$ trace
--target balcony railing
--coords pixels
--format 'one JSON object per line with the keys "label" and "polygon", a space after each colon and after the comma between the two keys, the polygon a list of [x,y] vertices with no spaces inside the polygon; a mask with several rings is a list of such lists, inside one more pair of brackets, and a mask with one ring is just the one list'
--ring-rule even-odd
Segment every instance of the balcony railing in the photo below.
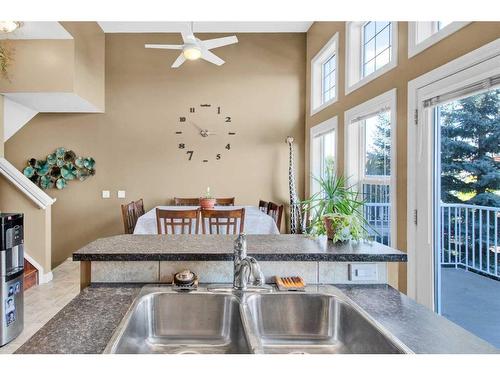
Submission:
{"label": "balcony railing", "polygon": [[440,208],[440,257],[441,265],[464,268],[500,280],[500,255],[498,225],[500,214],[500,208],[462,204],[453,204],[441,203]]}
{"label": "balcony railing", "polygon": [[390,221],[391,217],[390,200],[390,187],[386,184],[368,184],[364,183],[362,186],[363,190],[363,196],[365,201],[363,211],[365,220],[369,223],[368,232],[370,237],[373,241],[388,245],[390,244],[390,229],[391,225]]}

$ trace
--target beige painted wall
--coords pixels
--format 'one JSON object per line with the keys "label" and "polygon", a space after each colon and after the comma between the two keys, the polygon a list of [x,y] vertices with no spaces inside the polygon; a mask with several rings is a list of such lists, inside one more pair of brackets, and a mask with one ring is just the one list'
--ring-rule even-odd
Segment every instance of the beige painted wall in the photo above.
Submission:
{"label": "beige painted wall", "polygon": [[13,61],[9,69],[9,80],[0,78],[0,92],[7,93],[56,92],[75,93],[104,112],[105,86],[104,78],[105,72],[105,34],[96,22],[63,22],[62,24],[75,39],[55,40],[10,40],[9,42],[13,50]]}
{"label": "beige painted wall", "polygon": [[[410,59],[407,58],[408,32],[407,22],[399,22],[398,31],[398,66],[387,73],[346,96],[345,91],[345,22],[315,22],[307,33],[307,73],[306,118],[306,150],[305,157],[306,161],[305,176],[309,176],[309,152],[308,147],[310,127],[318,124],[334,116],[338,116],[338,162],[339,172],[343,172],[345,152],[343,143],[344,137],[344,111],[349,109],[393,88],[397,88],[397,231],[397,249],[406,250],[406,201],[407,177],[406,173],[407,159],[407,85],[409,81],[458,57],[500,37],[500,22],[474,22],[419,54]],[[310,117],[310,61],[322,47],[336,32],[339,32],[339,100],[314,116]],[[399,276],[391,275],[391,284],[397,287],[402,291],[406,291],[406,264],[401,264],[399,268]],[[309,189],[309,178],[306,178],[306,190]]]}
{"label": "beige painted wall", "polygon": [[[106,114],[39,114],[6,143],[6,156],[17,168],[22,168],[29,157],[42,158],[59,146],[70,148],[80,155],[96,158],[97,175],[84,182],[71,182],[64,191],[50,190],[50,195],[58,199],[53,208],[52,233],[52,265],[60,263],[75,250],[97,238],[123,232],[119,205],[143,196],[147,209],[167,202],[174,196],[199,196],[208,185],[216,196],[236,196],[237,204],[256,204],[260,198],[285,203],[288,198],[288,155],[285,139],[288,134],[297,138],[297,156],[304,155],[304,115],[306,63],[306,34],[238,34],[239,43],[215,51],[228,62],[220,67],[201,61],[188,63],[176,70],[169,67],[177,56],[176,52],[143,49],[144,43],[178,43],[182,40],[178,34],[107,34],[106,42]],[[183,140],[198,154],[204,148],[211,157],[220,152],[223,159],[204,164],[199,160],[187,161],[186,155],[177,148],[178,140],[174,134],[180,116],[185,115],[189,107],[203,103],[220,104],[223,112],[232,117],[237,136],[231,140],[232,148],[229,152],[224,149],[227,140],[221,134],[209,139],[210,144],[204,144],[193,128]],[[303,192],[304,170],[303,157],[298,157],[298,194]],[[103,200],[99,196],[104,189],[112,191],[112,199]],[[115,196],[118,189],[127,190],[127,199],[119,200]],[[213,124],[215,117],[207,117],[199,123]],[[209,34],[199,36],[204,39],[218,36]]]}
{"label": "beige painted wall", "polygon": [[[0,140],[4,139],[4,96],[0,94]],[[0,157],[4,157],[4,142],[0,141]]]}
{"label": "beige painted wall", "polygon": [[30,199],[21,193],[9,182],[2,176],[0,179],[0,210],[4,212],[20,212],[24,213],[25,251],[29,255],[42,266],[45,273],[50,272],[52,268],[51,265],[51,235],[50,231],[51,225],[51,206],[44,210],[35,205]]}
{"label": "beige painted wall", "polygon": [[74,91],[81,97],[89,101],[104,112],[105,105],[105,34],[96,22],[61,22],[62,26],[74,37]]}
{"label": "beige painted wall", "polygon": [[8,93],[13,92],[73,92],[74,64],[74,40],[66,39],[68,40],[14,40],[8,41],[14,50],[14,59],[9,69],[9,75],[10,81],[5,79],[0,79],[0,92]]}

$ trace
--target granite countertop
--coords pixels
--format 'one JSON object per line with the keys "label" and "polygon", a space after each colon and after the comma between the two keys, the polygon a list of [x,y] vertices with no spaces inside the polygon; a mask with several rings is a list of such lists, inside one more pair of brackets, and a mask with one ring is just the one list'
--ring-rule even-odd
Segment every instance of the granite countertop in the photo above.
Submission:
{"label": "granite countertop", "polygon": [[[73,260],[80,261],[228,261],[233,260],[233,244],[236,236],[220,235],[119,235],[100,239],[90,243],[73,254]],[[261,261],[301,261],[372,262],[407,262],[407,254],[376,242],[360,241],[350,241],[345,243],[335,244],[323,237],[312,238],[304,235],[284,235],[247,235],[248,255],[252,256]]]}
{"label": "granite countertop", "polygon": [[34,353],[45,354],[97,354],[102,353],[113,333],[140,290],[140,286],[135,285],[128,287],[122,286],[116,287],[90,287],[85,289],[69,303],[14,353],[25,354]]}
{"label": "granite countertop", "polygon": [[[497,349],[458,326],[419,304],[387,285],[334,285],[369,315],[383,328],[389,332],[403,344],[415,353],[500,353]],[[114,287],[102,286],[91,286],[84,290],[23,345],[15,352],[24,354],[67,353],[102,353],[111,338],[113,333],[140,290],[139,285],[118,285]],[[325,292],[333,286],[309,286]]]}

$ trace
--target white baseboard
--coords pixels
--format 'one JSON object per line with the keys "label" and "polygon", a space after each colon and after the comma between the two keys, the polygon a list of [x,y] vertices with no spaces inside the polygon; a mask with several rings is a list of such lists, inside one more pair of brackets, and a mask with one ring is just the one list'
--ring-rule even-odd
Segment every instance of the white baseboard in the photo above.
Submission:
{"label": "white baseboard", "polygon": [[30,263],[37,269],[38,273],[38,280],[39,284],[42,284],[50,282],[53,278],[53,275],[51,271],[50,271],[46,273],[41,265],[35,260],[30,256],[27,253],[25,248],[24,256],[29,263]]}

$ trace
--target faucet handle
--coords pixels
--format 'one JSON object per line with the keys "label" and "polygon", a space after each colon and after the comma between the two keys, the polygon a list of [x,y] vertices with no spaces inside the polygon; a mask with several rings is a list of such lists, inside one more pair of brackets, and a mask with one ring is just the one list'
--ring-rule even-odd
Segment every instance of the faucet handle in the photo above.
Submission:
{"label": "faucet handle", "polygon": [[234,246],[234,250],[239,253],[244,257],[246,256],[247,245],[246,244],[246,237],[245,233],[240,233],[235,241]]}

